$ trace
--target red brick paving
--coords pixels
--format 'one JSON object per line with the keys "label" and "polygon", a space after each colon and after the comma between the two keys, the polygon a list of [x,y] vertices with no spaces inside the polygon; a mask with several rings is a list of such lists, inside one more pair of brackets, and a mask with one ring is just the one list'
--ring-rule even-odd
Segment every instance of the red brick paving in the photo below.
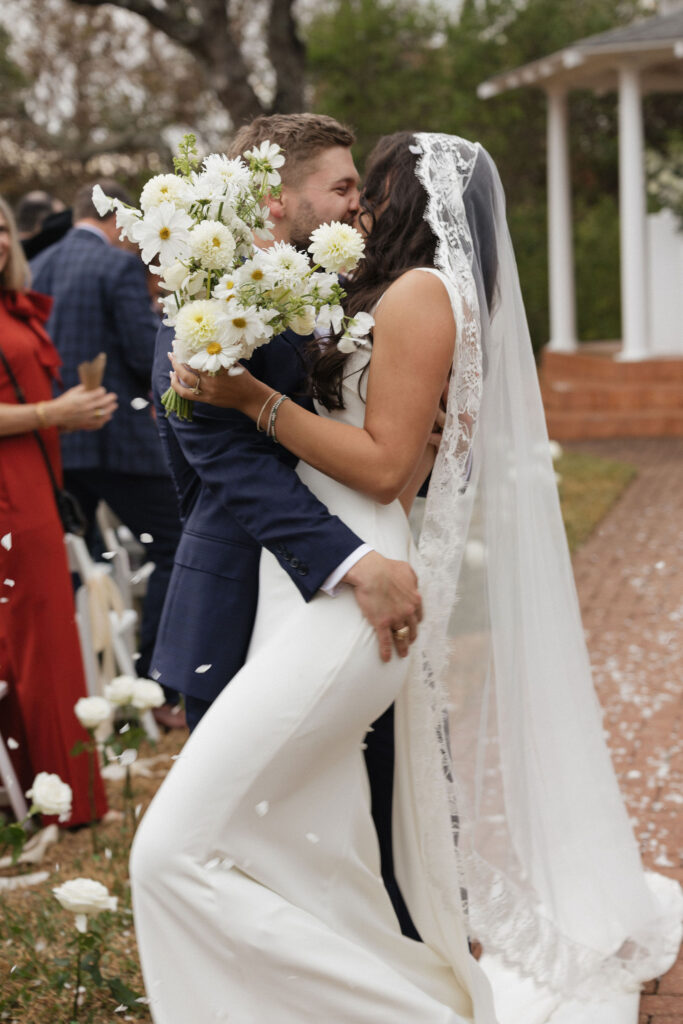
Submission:
{"label": "red brick paving", "polygon": [[[668,439],[575,442],[566,448],[629,462],[638,467],[638,474],[605,519],[574,558],[575,575],[597,690],[605,713],[605,725],[615,768],[635,829],[646,866],[683,881],[683,439]],[[683,954],[668,974],[647,985],[641,998],[639,1024],[683,1024]]]}

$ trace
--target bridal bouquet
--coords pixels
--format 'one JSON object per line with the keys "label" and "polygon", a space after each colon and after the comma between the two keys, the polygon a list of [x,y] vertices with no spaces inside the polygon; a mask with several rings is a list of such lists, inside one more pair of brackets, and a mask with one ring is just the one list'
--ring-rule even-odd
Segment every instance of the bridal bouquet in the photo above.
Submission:
{"label": "bridal bouquet", "polygon": [[[373,322],[366,314],[346,319],[340,303],[345,294],[336,274],[351,271],[363,256],[364,240],[354,228],[337,222],[321,226],[311,235],[310,258],[287,243],[275,243],[263,250],[256,247],[252,237],[273,241],[264,198],[281,192],[279,168],[285,163],[279,147],[266,141],[237,160],[213,153],[200,164],[194,135],[185,135],[174,163],[176,173],[155,175],[143,186],[138,209],[106,196],[98,185],[93,189],[93,202],[101,216],[114,211],[120,234],[140,246],[142,259],[159,278],[168,295],[162,302],[166,322],[176,330],[173,348],[178,359],[192,368],[214,374],[224,369],[233,374],[242,372],[239,362],[288,327],[300,334],[311,334],[316,327],[339,332],[346,325],[339,347],[349,352],[362,342]],[[192,419],[192,405],[169,388],[162,398],[168,416],[172,412],[185,419]]]}

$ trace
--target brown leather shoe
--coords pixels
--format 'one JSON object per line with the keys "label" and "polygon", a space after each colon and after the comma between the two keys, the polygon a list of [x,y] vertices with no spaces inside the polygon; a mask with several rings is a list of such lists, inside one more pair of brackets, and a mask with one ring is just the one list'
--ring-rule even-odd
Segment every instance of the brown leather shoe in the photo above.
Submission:
{"label": "brown leather shoe", "polygon": [[167,703],[159,707],[152,709],[153,716],[157,724],[162,728],[166,730],[177,728],[187,728],[185,710],[179,705],[172,705]]}

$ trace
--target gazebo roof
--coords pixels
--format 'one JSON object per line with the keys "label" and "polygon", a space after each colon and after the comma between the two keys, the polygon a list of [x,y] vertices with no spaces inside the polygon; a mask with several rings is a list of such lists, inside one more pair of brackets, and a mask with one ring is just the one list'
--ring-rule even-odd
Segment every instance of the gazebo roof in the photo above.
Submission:
{"label": "gazebo roof", "polygon": [[613,90],[617,85],[619,67],[626,62],[640,70],[643,92],[683,92],[683,9],[672,13],[635,22],[627,26],[611,30],[577,41],[557,52],[486,80],[478,88],[478,97],[485,99],[522,86],[578,88],[601,92]]}

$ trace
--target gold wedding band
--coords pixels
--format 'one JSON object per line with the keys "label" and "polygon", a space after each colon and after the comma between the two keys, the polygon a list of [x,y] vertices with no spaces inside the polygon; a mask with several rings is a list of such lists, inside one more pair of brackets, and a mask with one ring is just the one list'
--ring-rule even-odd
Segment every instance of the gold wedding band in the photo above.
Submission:
{"label": "gold wedding band", "polygon": [[193,394],[198,395],[201,393],[200,385],[201,383],[201,379],[199,375],[196,375],[196,381],[194,387],[190,388]]}
{"label": "gold wedding band", "polygon": [[396,629],[392,629],[392,633],[396,640],[405,640],[409,639],[410,634],[410,630],[409,626],[405,625]]}
{"label": "gold wedding band", "polygon": [[101,408],[97,408],[95,411],[94,415],[98,418],[102,417],[104,414],[103,410]]}

